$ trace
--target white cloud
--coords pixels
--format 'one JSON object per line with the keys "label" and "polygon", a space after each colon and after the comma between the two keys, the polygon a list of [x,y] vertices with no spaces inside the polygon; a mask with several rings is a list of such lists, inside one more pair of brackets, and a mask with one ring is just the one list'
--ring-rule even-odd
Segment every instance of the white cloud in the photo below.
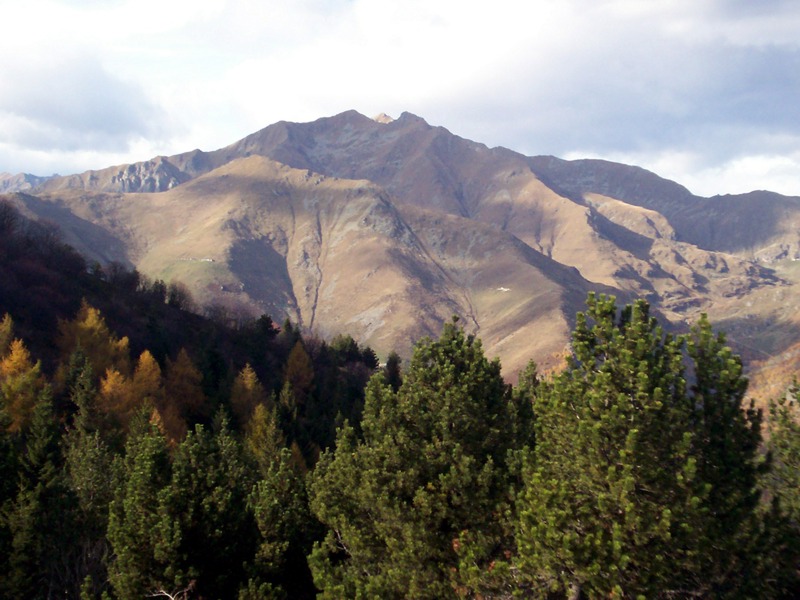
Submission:
{"label": "white cloud", "polygon": [[[368,114],[409,110],[464,137],[529,153],[630,157],[668,170],[661,174],[704,190],[716,181],[720,191],[747,191],[768,182],[800,195],[789,166],[800,150],[800,16],[792,1],[670,0],[649,3],[636,0],[496,0],[490,4],[447,0],[170,0],[91,2],[39,0],[0,3],[7,22],[36,24],[5,29],[0,51],[15,58],[0,65],[0,112],[6,144],[15,143],[21,157],[31,148],[54,148],[50,163],[83,168],[106,166],[111,159],[141,160],[151,155],[130,156],[135,149],[172,153],[194,148],[215,149],[278,120],[308,121],[352,108]],[[42,67],[60,56],[64,65],[50,70]],[[9,169],[0,154],[0,170]]]}

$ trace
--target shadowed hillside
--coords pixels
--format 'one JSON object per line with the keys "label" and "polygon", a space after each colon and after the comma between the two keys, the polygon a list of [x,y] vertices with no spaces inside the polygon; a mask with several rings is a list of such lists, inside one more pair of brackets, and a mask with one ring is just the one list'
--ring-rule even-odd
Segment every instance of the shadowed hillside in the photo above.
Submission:
{"label": "shadowed hillside", "polygon": [[[568,343],[569,321],[590,288],[613,293],[623,300],[643,296],[679,330],[706,311],[715,322],[768,322],[795,332],[799,314],[784,300],[796,290],[797,275],[785,266],[800,255],[800,200],[766,192],[711,198],[698,198],[681,186],[640,168],[597,160],[564,161],[553,157],[532,157],[466,140],[411,114],[377,121],[353,111],[307,123],[279,122],[219,150],[191,152],[64,177],[52,177],[13,200],[31,215],[58,222],[70,242],[101,264],[113,260],[132,265],[149,276],[184,283],[201,303],[254,315],[267,312],[277,320],[287,317],[327,337],[346,331],[384,355],[394,348],[406,355],[415,339],[436,333],[451,314],[458,314],[471,332],[480,333],[490,355],[498,355],[512,378],[531,357],[546,366],[556,364]],[[730,339],[768,355],[781,349],[757,330],[736,326]]]}

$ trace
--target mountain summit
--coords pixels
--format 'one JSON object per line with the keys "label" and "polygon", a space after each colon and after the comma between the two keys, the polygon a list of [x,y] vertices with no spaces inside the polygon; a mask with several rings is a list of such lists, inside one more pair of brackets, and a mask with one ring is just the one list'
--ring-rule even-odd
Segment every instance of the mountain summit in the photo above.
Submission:
{"label": "mountain summit", "polygon": [[31,215],[57,221],[75,247],[102,262],[121,261],[152,277],[183,282],[201,304],[215,304],[235,313],[270,314],[277,322],[286,317],[325,336],[346,332],[384,354],[395,349],[405,354],[422,335],[436,335],[453,313],[482,339],[489,355],[501,356],[506,374],[512,377],[533,357],[544,367],[557,365],[567,345],[570,320],[590,289],[615,294],[622,300],[643,296],[678,329],[706,311],[751,358],[773,356],[800,340],[796,286],[800,276],[800,199],[764,192],[712,198],[696,197],[683,187],[640,168],[597,160],[566,161],[546,156],[531,157],[463,139],[412,114],[372,118],[350,111],[308,123],[279,122],[211,153],[198,150],[69,176],[25,181],[26,190],[9,197]]}

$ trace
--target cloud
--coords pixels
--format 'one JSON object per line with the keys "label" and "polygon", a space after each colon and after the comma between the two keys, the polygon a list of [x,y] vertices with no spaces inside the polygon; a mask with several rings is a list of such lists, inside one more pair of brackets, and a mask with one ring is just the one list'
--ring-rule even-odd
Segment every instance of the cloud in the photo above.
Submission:
{"label": "cloud", "polygon": [[[110,150],[109,159],[134,148],[170,153],[196,148],[215,149],[278,120],[307,121],[353,108],[368,115],[411,111],[466,138],[531,154],[625,156],[648,168],[671,165],[669,174],[685,184],[717,173],[721,186],[765,187],[776,181],[800,194],[800,175],[793,179],[778,161],[800,150],[800,14],[792,0],[727,0],[642,2],[638,0],[497,0],[482,4],[448,0],[180,0],[118,0],[108,4],[30,0],[9,5],[8,22],[37,22],[37,27],[7,28],[0,50],[15,58],[0,65],[0,140],[31,150],[58,149],[63,158],[71,148],[88,160],[87,150]],[[753,177],[746,184],[733,165]]]}
{"label": "cloud", "polygon": [[149,101],[139,86],[117,79],[92,57],[76,56],[64,58],[53,56],[46,62],[35,62],[7,64],[0,70],[0,141],[34,150],[104,150],[115,151],[128,147],[133,140],[159,135],[164,119],[159,108]]}

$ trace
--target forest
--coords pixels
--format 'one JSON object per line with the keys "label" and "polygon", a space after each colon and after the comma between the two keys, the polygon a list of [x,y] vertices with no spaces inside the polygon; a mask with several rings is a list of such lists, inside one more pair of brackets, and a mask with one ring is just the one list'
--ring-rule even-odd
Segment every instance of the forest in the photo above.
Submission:
{"label": "forest", "polygon": [[419,340],[407,365],[394,353],[381,365],[374,352],[346,335],[324,340],[266,316],[251,320],[217,307],[197,308],[180,284],[152,281],[125,266],[90,264],[61,240],[55,227],[27,220],[8,204],[0,204],[0,567],[0,596],[11,598],[485,598],[792,598],[800,596],[800,389],[795,385],[761,411],[749,401],[742,362],[704,317],[686,335],[667,332],[643,300],[619,307],[613,297],[589,294],[584,311],[576,315],[570,354],[561,372],[541,374],[532,362],[512,387],[502,378],[500,363],[485,356],[480,339],[465,332],[455,317],[436,338]]}

